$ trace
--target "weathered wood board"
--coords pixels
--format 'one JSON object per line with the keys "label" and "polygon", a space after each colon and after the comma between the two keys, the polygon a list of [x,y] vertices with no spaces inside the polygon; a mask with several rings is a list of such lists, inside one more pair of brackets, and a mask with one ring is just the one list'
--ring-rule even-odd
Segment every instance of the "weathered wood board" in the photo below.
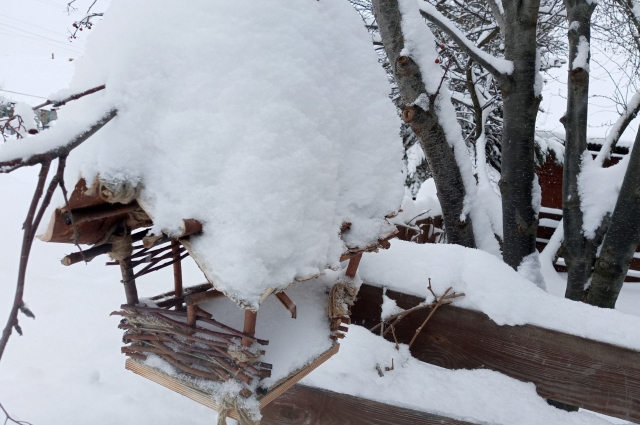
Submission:
{"label": "weathered wood board", "polygon": [[262,410],[263,418],[260,425],[427,425],[471,425],[472,423],[457,420],[424,412],[412,410],[321,389],[304,386],[298,384],[291,388]]}
{"label": "weathered wood board", "polygon": [[[494,370],[523,381],[533,382],[541,396],[634,422],[640,423],[640,352],[529,325],[519,326],[499,326],[482,313],[446,305],[435,313],[414,343],[411,349],[412,355],[420,360],[450,369],[471,369],[484,368]],[[352,323],[370,328],[379,323],[382,299],[382,288],[363,284],[360,291],[358,300],[353,308]],[[395,330],[399,342],[408,343],[429,312],[428,308],[413,312],[402,320]],[[406,309],[416,305],[424,299],[388,290],[387,295],[396,301],[399,306]],[[394,340],[390,332],[387,339]]]}

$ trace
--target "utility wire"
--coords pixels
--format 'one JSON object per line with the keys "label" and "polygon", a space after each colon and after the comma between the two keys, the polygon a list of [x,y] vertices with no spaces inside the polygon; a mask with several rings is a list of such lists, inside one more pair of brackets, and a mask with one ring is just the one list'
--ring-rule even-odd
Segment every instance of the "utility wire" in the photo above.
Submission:
{"label": "utility wire", "polygon": [[53,34],[60,35],[67,37],[69,35],[63,32],[57,31],[56,31],[40,26],[24,21],[18,19],[4,14],[0,13],[0,17],[21,23],[21,24],[28,25],[35,28],[49,32]]}
{"label": "utility wire", "polygon": [[24,32],[25,33],[48,40],[68,46],[71,44],[69,43],[63,42],[55,39],[37,34],[17,27],[7,24],[3,25],[12,28],[15,32],[15,30]]}
{"label": "utility wire", "polygon": [[33,95],[17,92],[1,89],[0,90],[0,91],[9,93],[22,95],[32,97],[48,100],[46,97],[44,97]]}
{"label": "utility wire", "polygon": [[7,36],[14,37],[19,37],[23,39],[27,42],[43,47],[58,49],[65,50],[68,52],[80,55],[84,52],[80,51],[74,50],[73,49],[52,44],[47,41],[32,38],[28,36],[24,35],[8,33],[0,31],[0,34],[3,34]]}

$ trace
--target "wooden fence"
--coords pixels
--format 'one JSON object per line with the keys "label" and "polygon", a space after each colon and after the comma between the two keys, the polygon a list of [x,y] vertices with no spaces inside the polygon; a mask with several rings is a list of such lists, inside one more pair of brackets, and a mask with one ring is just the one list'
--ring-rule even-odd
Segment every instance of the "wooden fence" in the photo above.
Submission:
{"label": "wooden fence", "polygon": [[[534,383],[540,396],[634,422],[640,424],[640,352],[531,325],[517,326],[499,326],[482,313],[451,306],[447,306],[437,310],[411,347],[412,355],[422,361],[449,369],[490,369],[519,380]],[[316,425],[360,424],[379,425],[414,425],[449,424],[463,425],[472,423],[315,388],[297,385],[277,399],[263,411],[263,424]],[[353,324],[371,328],[380,322],[382,291],[379,287],[363,284],[352,314]],[[430,310],[423,309],[412,312],[394,329],[400,343],[408,343]],[[402,308],[411,308],[423,300],[417,297],[389,290],[387,294]],[[394,339],[389,332],[388,339]]]}

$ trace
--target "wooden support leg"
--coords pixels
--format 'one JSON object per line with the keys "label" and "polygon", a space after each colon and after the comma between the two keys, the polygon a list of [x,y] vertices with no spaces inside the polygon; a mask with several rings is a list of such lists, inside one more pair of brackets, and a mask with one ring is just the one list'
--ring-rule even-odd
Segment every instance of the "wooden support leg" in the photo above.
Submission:
{"label": "wooden support leg", "polygon": [[195,327],[196,323],[196,306],[194,305],[188,305],[187,308],[187,324],[190,326]]}
{"label": "wooden support leg", "polygon": [[180,253],[179,251],[180,247],[180,243],[175,239],[171,241],[171,248],[173,256],[174,264],[173,262],[174,280],[174,292],[176,297],[182,296],[183,291],[183,287],[182,274],[181,261],[179,261]]}
{"label": "wooden support leg", "polygon": [[121,269],[124,285],[127,304],[131,305],[135,305],[139,303],[138,295],[136,286],[135,279],[133,279],[133,269],[130,259],[126,259],[119,262]]}
{"label": "wooden support leg", "polygon": [[358,267],[359,264],[362,257],[362,253],[359,253],[350,258],[347,268],[346,272],[346,276],[351,277],[351,278],[355,277]]}
{"label": "wooden support leg", "polygon": [[[245,314],[244,327],[243,332],[251,337],[255,336],[255,332],[257,319],[257,312],[251,311],[253,310],[245,310]],[[242,340],[242,346],[248,347],[252,345],[252,341],[250,339],[243,337]]]}

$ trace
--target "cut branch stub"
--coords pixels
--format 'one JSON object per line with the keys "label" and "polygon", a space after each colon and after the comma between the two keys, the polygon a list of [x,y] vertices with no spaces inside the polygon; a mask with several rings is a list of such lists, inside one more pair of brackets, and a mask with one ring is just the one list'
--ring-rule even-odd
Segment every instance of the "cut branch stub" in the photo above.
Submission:
{"label": "cut branch stub", "polygon": [[197,234],[202,232],[203,228],[202,224],[198,220],[192,219],[183,219],[178,233],[164,232],[160,235],[149,235],[143,239],[143,246],[146,248],[150,248],[160,240],[166,237],[164,236],[166,235],[172,238],[178,239],[187,237],[192,235]]}
{"label": "cut branch stub", "polygon": [[406,107],[402,112],[402,119],[407,123],[409,123],[413,121],[416,115],[416,113],[415,108],[411,107]]}

